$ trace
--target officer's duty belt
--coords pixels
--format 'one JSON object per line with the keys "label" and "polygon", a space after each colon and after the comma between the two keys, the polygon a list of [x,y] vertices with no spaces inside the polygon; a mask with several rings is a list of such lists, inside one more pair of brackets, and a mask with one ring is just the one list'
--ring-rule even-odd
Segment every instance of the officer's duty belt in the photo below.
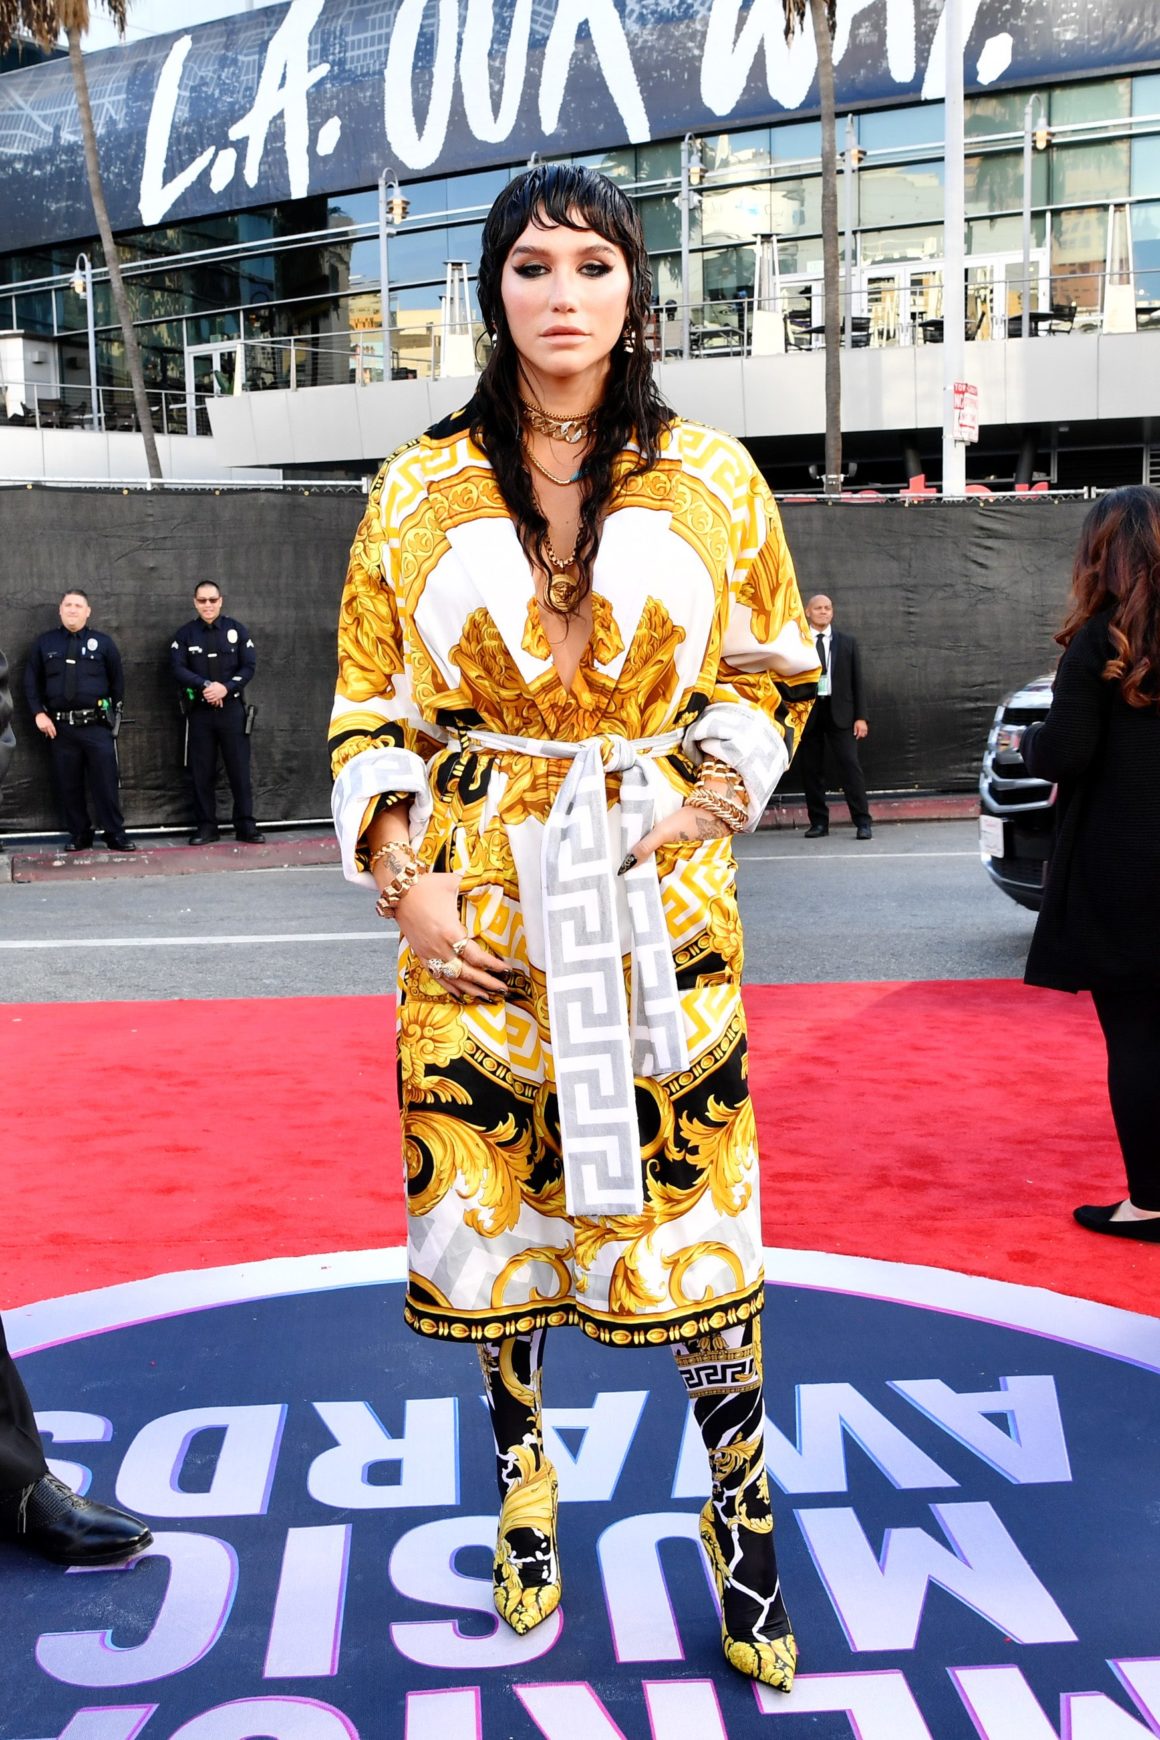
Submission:
{"label": "officer's duty belt", "polygon": [[105,723],[105,714],[98,709],[75,709],[66,711],[55,711],[50,715],[55,723],[64,723],[75,726],[97,723]]}

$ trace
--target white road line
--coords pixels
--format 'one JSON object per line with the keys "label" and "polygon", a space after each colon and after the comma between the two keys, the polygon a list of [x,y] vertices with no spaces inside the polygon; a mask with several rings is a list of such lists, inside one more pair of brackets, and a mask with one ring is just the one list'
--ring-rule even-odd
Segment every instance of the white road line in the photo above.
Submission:
{"label": "white road line", "polygon": [[384,929],[359,932],[354,930],[335,933],[261,933],[233,935],[220,934],[209,936],[172,936],[40,939],[18,941],[0,940],[0,950],[66,950],[88,948],[197,947],[254,946],[269,944],[284,944],[361,941],[366,940],[392,941],[395,932]]}
{"label": "white road line", "polygon": [[800,862],[827,861],[849,863],[860,863],[881,861],[886,859],[949,858],[979,858],[978,848],[971,850],[851,853],[820,852],[784,854],[764,854],[737,852],[738,863],[761,861],[787,861]]}

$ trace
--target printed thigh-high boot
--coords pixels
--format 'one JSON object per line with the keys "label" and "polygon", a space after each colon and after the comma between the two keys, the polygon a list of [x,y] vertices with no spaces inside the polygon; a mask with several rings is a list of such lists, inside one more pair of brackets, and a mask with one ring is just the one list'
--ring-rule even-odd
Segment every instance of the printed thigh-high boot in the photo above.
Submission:
{"label": "printed thigh-high boot", "polygon": [[798,1653],[780,1587],[774,1544],[774,1524],[764,1460],[764,1407],[760,1318],[677,1346],[676,1357],[708,1453],[713,1491],[701,1515],[700,1532],[721,1601],[723,1650],[728,1661],[741,1672],[787,1693],[792,1688]]}
{"label": "printed thigh-high boot", "polygon": [[503,1619],[520,1635],[531,1630],[554,1611],[562,1595],[556,1537],[557,1475],[543,1451],[541,1413],[541,1375],[545,1330],[538,1330],[480,1346],[480,1360],[496,1446],[498,1484],[502,1502],[493,1571],[495,1607]]}

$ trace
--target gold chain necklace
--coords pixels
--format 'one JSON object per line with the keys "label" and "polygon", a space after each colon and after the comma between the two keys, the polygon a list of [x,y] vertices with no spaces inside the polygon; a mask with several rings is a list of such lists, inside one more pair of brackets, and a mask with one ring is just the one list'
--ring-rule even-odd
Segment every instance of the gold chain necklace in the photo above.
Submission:
{"label": "gold chain necklace", "polygon": [[593,433],[596,419],[596,407],[578,415],[560,416],[549,412],[537,403],[520,398],[520,402],[525,414],[525,421],[539,432],[572,445],[577,444]]}
{"label": "gold chain necklace", "polygon": [[534,468],[550,481],[561,487],[566,487],[579,481],[582,473],[579,469],[567,477],[557,475],[544,466],[536,456],[529,442],[525,441],[524,446],[527,456]]}
{"label": "gold chain necklace", "polygon": [[574,562],[576,549],[579,539],[579,533],[574,539],[571,549],[566,557],[562,557],[557,554],[552,545],[549,533],[545,531],[544,543],[545,551],[554,567],[561,571],[566,571]]}

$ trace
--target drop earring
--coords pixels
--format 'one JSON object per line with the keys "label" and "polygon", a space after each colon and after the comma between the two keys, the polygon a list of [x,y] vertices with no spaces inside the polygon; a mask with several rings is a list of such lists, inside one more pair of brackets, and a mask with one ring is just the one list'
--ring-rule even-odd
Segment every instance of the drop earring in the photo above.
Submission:
{"label": "drop earring", "polygon": [[622,347],[625,353],[630,355],[634,353],[636,348],[635,336],[629,324],[626,323],[621,338]]}

